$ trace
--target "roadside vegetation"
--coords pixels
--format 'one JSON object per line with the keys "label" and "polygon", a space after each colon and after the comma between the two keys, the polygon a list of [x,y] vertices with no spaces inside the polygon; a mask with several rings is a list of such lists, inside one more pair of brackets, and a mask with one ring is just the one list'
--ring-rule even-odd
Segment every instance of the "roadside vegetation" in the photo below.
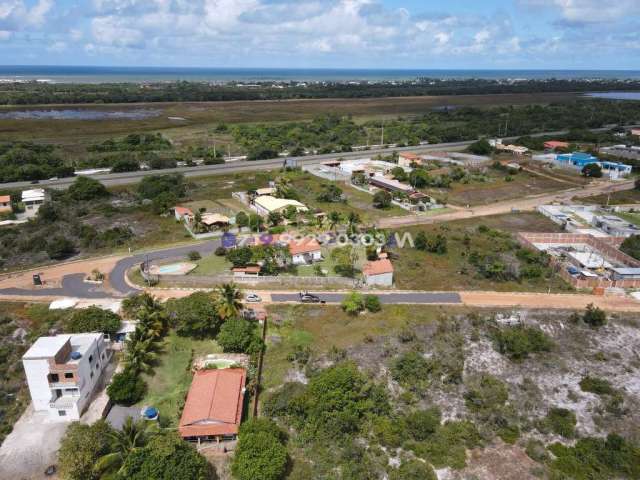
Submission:
{"label": "roadside vegetation", "polygon": [[[280,428],[270,425],[271,440],[262,442],[256,456],[264,455],[284,442],[289,459],[288,478],[330,478],[337,468],[343,478],[435,478],[434,469],[451,468],[451,478],[471,478],[480,471],[484,478],[502,478],[518,470],[525,478],[638,479],[640,420],[633,410],[640,400],[634,393],[621,388],[633,373],[621,371],[617,366],[633,356],[633,346],[640,341],[640,335],[630,316],[618,319],[604,329],[593,329],[585,320],[589,313],[532,311],[512,325],[499,324],[494,312],[431,307],[382,306],[382,311],[354,316],[342,307],[274,306],[270,308],[270,325],[265,363],[265,393],[261,398],[263,416],[273,419]],[[585,369],[594,373],[576,384],[572,379]],[[624,339],[630,346],[620,353],[614,339]],[[273,468],[283,456],[273,455]],[[494,447],[500,449],[500,457],[492,456]]]}

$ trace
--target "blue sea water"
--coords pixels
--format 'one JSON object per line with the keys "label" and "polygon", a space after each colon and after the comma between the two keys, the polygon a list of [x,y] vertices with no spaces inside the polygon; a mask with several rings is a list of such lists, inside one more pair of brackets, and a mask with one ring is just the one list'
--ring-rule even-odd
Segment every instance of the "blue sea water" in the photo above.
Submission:
{"label": "blue sea water", "polygon": [[587,96],[598,98],[613,100],[640,100],[640,92],[631,92],[617,91],[615,92],[596,92],[587,94]]}
{"label": "blue sea water", "polygon": [[61,83],[154,82],[184,80],[223,83],[233,81],[247,82],[270,81],[374,81],[410,80],[421,77],[451,79],[481,78],[486,79],[544,79],[548,78],[565,79],[640,79],[640,70],[470,70],[422,69],[309,69],[283,68],[210,68],[146,67],[51,66],[0,66],[0,81],[17,80],[36,80]]}

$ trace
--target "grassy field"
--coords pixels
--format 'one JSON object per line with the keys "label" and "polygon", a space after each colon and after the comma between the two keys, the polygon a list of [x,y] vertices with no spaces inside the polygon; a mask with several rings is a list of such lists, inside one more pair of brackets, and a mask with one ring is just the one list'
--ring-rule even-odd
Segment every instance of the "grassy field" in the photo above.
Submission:
{"label": "grassy field", "polygon": [[204,276],[222,274],[229,274],[232,264],[226,260],[225,256],[209,255],[196,262],[198,266],[190,275],[200,275]]}
{"label": "grassy field", "polygon": [[610,205],[639,204],[640,202],[640,190],[631,189],[622,191],[614,192],[609,195],[604,194],[590,197],[582,197],[575,199],[578,203],[605,205],[608,203]]}
{"label": "grassy field", "polygon": [[179,336],[172,332],[164,340],[162,344],[162,351],[159,357],[157,366],[151,375],[144,377],[149,389],[143,400],[139,402],[140,406],[150,405],[158,408],[162,417],[173,427],[177,426],[188,390],[191,383],[192,375],[190,370],[193,359],[198,356],[221,352],[220,347],[212,340],[196,340]]}
{"label": "grassy field", "polygon": [[640,226],[640,213],[621,213],[623,212],[615,214],[619,217],[637,226]]}
{"label": "grassy field", "polygon": [[325,212],[336,211],[345,217],[352,212],[357,213],[364,224],[371,224],[378,218],[389,216],[396,216],[408,214],[405,210],[395,206],[385,209],[377,209],[373,207],[373,196],[367,193],[356,189],[344,183],[339,183],[339,187],[341,188],[346,199],[346,203],[333,203],[319,202],[316,198],[322,189],[322,184],[332,183],[327,180],[324,180],[308,172],[293,172],[288,174],[292,180],[293,185],[300,196],[300,200],[307,205],[316,207]]}
{"label": "grassy field", "polygon": [[459,183],[453,183],[450,189],[425,189],[424,191],[438,199],[454,205],[463,206],[469,205],[473,206],[490,204],[501,201],[521,198],[528,195],[534,195],[564,190],[572,186],[548,177],[525,171],[509,176],[504,172],[489,167],[483,181],[474,180],[467,184]]}
{"label": "grassy field", "polygon": [[430,323],[435,321],[445,312],[465,310],[463,308],[449,307],[422,306],[418,309],[412,306],[401,305],[385,306],[382,311],[374,314],[369,313],[353,317],[345,314],[339,306],[271,305],[268,309],[270,318],[267,339],[268,346],[266,351],[263,375],[263,388],[267,389],[276,387],[286,381],[286,375],[291,366],[288,356],[298,349],[309,348],[312,355],[327,352],[333,348],[340,349],[363,342],[369,337],[380,335],[392,335],[404,327],[408,322],[414,325]]}
{"label": "grassy field", "polygon": [[447,239],[448,252],[442,255],[430,253],[407,247],[393,249],[399,258],[394,260],[396,287],[403,289],[439,290],[481,290],[512,291],[546,291],[550,286],[553,291],[565,290],[569,287],[555,275],[549,279],[541,278],[517,281],[498,281],[486,278],[476,273],[469,263],[470,252],[477,252],[481,255],[496,253],[512,256],[508,247],[515,241],[478,233],[478,226],[483,225],[489,228],[512,234],[522,231],[537,232],[558,232],[560,227],[538,213],[521,213],[486,217],[452,222],[442,225],[430,225],[408,229],[414,237],[420,231],[424,231],[428,235],[443,234]]}

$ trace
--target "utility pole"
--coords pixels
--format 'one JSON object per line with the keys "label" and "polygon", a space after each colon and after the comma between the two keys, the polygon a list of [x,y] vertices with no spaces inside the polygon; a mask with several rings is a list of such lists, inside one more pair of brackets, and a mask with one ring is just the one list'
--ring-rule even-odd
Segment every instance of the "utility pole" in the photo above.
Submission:
{"label": "utility pole", "polygon": [[383,147],[384,143],[384,120],[382,121],[381,134],[381,140],[380,144],[381,148]]}

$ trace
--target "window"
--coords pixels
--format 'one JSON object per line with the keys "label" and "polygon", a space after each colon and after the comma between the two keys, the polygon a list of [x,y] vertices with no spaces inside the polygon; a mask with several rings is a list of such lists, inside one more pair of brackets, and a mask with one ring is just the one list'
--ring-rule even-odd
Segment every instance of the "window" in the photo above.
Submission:
{"label": "window", "polygon": [[72,372],[65,372],[64,377],[65,375],[65,379],[73,379],[74,377],[74,373]]}
{"label": "window", "polygon": [[67,413],[66,410],[58,410],[58,414],[61,418],[62,417],[66,416]]}
{"label": "window", "polygon": [[57,374],[51,374],[50,373],[49,378],[50,383],[58,383],[59,381],[59,375]]}

